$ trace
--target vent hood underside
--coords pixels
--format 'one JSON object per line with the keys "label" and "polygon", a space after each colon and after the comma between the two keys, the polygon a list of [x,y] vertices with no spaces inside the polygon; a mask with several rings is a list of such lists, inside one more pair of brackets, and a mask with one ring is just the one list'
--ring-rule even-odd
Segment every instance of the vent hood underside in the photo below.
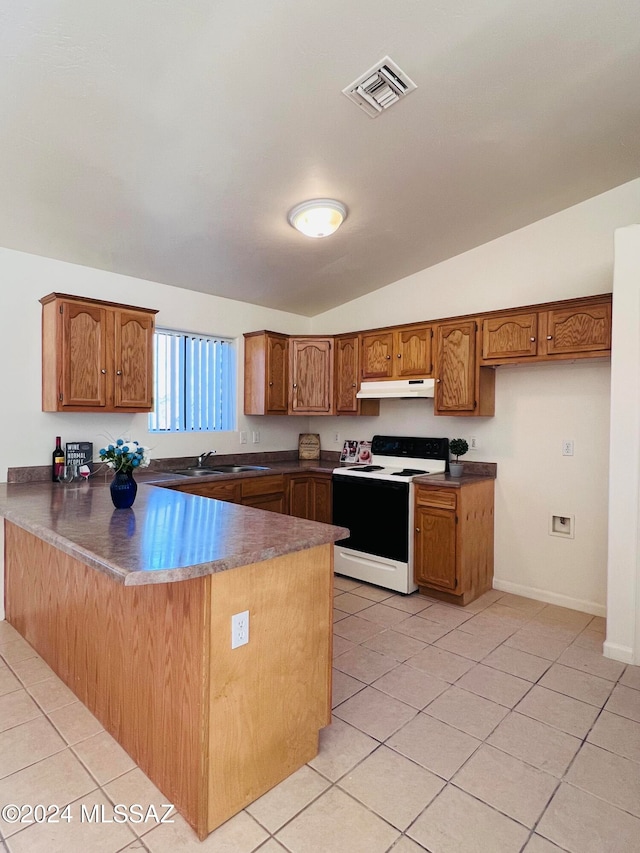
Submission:
{"label": "vent hood underside", "polygon": [[357,398],[362,399],[407,398],[434,398],[435,380],[431,378],[423,378],[425,379],[380,381],[362,381],[360,390],[356,393]]}

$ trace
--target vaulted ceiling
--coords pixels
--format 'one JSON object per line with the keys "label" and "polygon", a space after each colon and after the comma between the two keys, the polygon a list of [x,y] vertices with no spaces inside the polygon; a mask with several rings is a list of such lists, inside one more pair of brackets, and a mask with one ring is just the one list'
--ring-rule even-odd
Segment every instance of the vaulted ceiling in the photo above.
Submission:
{"label": "vaulted ceiling", "polygon": [[[23,0],[0,7],[0,244],[10,248],[308,315],[316,314],[640,176],[640,31],[637,0],[393,0],[322,0],[127,0]],[[415,91],[372,120],[340,92],[387,54],[418,85]],[[290,228],[286,216],[293,204],[314,197],[334,197],[348,205],[348,219],[333,237],[313,241]]]}

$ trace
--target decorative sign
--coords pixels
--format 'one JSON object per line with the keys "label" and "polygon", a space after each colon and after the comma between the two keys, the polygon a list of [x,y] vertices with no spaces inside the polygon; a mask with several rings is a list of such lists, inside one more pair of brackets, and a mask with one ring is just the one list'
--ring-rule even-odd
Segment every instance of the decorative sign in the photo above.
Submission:
{"label": "decorative sign", "polygon": [[65,455],[66,464],[77,464],[78,466],[87,465],[92,469],[93,453],[93,442],[66,442]]}
{"label": "decorative sign", "polygon": [[346,440],[344,443],[340,458],[340,462],[354,463],[357,461],[358,451],[358,441],[354,440]]}
{"label": "decorative sign", "polygon": [[371,441],[360,441],[358,445],[358,449],[357,462],[359,463],[370,464],[372,460],[371,453]]}
{"label": "decorative sign", "polygon": [[306,433],[299,435],[299,442],[298,451],[300,460],[320,460],[320,434],[314,434]]}

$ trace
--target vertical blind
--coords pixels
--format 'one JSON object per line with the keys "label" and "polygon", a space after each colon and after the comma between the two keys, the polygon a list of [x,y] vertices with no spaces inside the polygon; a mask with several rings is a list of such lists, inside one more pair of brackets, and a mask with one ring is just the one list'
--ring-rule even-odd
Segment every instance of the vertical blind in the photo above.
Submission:
{"label": "vertical blind", "polygon": [[229,340],[162,330],[156,330],[154,337],[154,390],[155,408],[149,417],[149,430],[155,432],[235,430],[235,351],[233,341]]}

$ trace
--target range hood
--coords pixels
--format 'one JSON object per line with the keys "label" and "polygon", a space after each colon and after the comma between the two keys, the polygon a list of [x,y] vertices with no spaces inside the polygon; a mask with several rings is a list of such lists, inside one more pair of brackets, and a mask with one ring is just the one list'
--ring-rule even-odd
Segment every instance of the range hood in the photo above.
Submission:
{"label": "range hood", "polygon": [[377,381],[363,381],[356,396],[360,399],[410,398],[434,398],[435,379],[430,378],[421,379]]}

